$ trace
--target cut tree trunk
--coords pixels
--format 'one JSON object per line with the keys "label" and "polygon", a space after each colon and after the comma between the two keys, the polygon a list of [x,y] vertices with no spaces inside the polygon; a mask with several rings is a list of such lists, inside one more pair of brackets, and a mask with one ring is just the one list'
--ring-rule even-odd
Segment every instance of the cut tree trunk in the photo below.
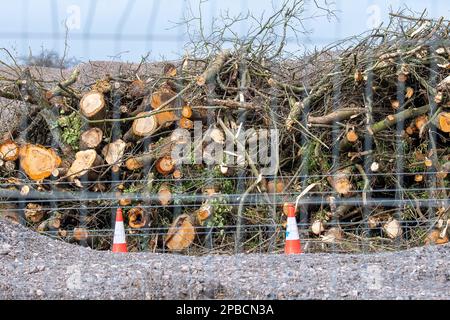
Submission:
{"label": "cut tree trunk", "polygon": [[340,145],[340,151],[345,151],[351,148],[356,144],[358,140],[358,136],[356,132],[353,130],[349,130],[351,131],[348,131],[344,138],[341,140]]}
{"label": "cut tree trunk", "polygon": [[[166,86],[162,86],[159,90],[152,94],[151,99],[151,107],[155,110],[159,110],[160,108],[167,109],[174,108],[175,104],[175,100],[165,105],[169,100],[175,98],[176,94],[173,90]],[[172,122],[177,120],[178,118],[173,111],[163,111],[165,112],[160,112],[155,115],[157,122],[159,126],[169,126]]]}
{"label": "cut tree trunk", "polygon": [[190,130],[191,129],[195,126],[194,125],[193,121],[187,118],[182,117],[179,121],[179,127],[181,128]]}
{"label": "cut tree trunk", "polygon": [[52,172],[52,176],[56,178],[65,176],[67,173],[71,165],[72,158],[65,158],[58,167]]}
{"label": "cut tree trunk", "polygon": [[133,171],[133,170],[137,170],[142,168],[146,165],[150,164],[154,159],[153,155],[151,152],[147,152],[130,158],[125,161],[125,165],[127,169]]}
{"label": "cut tree trunk", "polygon": [[19,155],[19,148],[17,144],[13,141],[11,139],[0,144],[0,159],[4,161],[14,161],[18,159]]}
{"label": "cut tree trunk", "polygon": [[337,171],[334,175],[332,175],[328,176],[327,179],[336,192],[340,194],[341,195],[345,196],[349,195],[353,187],[349,179],[351,175],[351,173],[349,169],[345,169]]}
{"label": "cut tree trunk", "polygon": [[147,91],[149,91],[146,89],[144,81],[138,79],[133,81],[132,81],[127,90],[128,95],[133,99],[137,99],[142,98],[147,95]]}
{"label": "cut tree trunk", "polygon": [[233,171],[234,170],[230,170],[230,168],[228,166],[224,165],[220,165],[220,168],[219,166],[221,173],[225,176],[231,176]]}
{"label": "cut tree trunk", "polygon": [[202,189],[202,193],[207,196],[209,197],[213,196],[217,194],[217,189],[215,185],[213,184],[206,184]]}
{"label": "cut tree trunk", "polygon": [[89,150],[80,151],[76,153],[74,162],[73,162],[66,175],[69,181],[74,181],[78,178],[83,176],[87,176],[88,180],[94,180],[98,175],[92,168],[96,166],[101,165],[103,162],[102,158],[100,157],[94,149],[87,149]]}
{"label": "cut tree trunk", "polygon": [[85,94],[80,101],[80,110],[83,115],[90,120],[99,120],[104,119],[106,112],[106,105],[104,97],[102,93],[96,91],[92,91]]}
{"label": "cut tree trunk", "polygon": [[89,238],[89,232],[86,228],[82,227],[76,227],[73,229],[73,233],[72,237],[74,241],[78,242],[87,241]]}
{"label": "cut tree trunk", "polygon": [[333,227],[328,230],[325,233],[322,237],[322,241],[326,243],[333,243],[341,241],[344,237],[344,235],[342,231],[339,227]]}
{"label": "cut tree trunk", "polygon": [[283,192],[285,188],[285,184],[283,180],[281,179],[277,179],[275,180],[271,180],[267,182],[267,192],[270,193],[281,193]]}
{"label": "cut tree trunk", "polygon": [[172,251],[180,251],[189,247],[192,243],[195,237],[195,229],[190,216],[186,214],[182,214],[176,218],[169,229],[165,239],[166,246]]}
{"label": "cut tree trunk", "polygon": [[[131,113],[132,117],[139,113],[146,111],[150,108],[154,110],[158,110],[162,108],[172,109],[174,107],[175,103],[176,92],[172,90],[171,86],[165,81],[153,94],[146,95],[139,106]],[[155,115],[157,118],[158,125],[165,126],[166,122],[171,122],[177,119],[173,111],[165,111]]]}
{"label": "cut tree trunk", "polygon": [[397,238],[401,236],[403,232],[402,233],[402,228],[400,223],[397,219],[391,218],[383,225],[383,230],[387,236],[391,239],[393,239]]}
{"label": "cut tree trunk", "polygon": [[400,105],[400,101],[396,99],[392,100],[391,101],[391,105],[392,109],[396,110],[399,109]]}
{"label": "cut tree trunk", "polygon": [[[208,109],[203,106],[198,106],[192,107],[189,105],[184,105],[181,110],[181,116],[185,118],[191,119],[192,121],[196,120],[201,121],[206,121],[206,120],[208,116]],[[211,99],[211,101],[221,101],[223,100],[215,99]],[[224,100],[228,103],[229,101],[230,103],[235,101]],[[207,103],[208,104],[206,100],[205,103]]]}
{"label": "cut tree trunk", "polygon": [[58,236],[63,239],[65,239],[67,237],[68,233],[68,231],[64,229],[59,229],[58,232]]}
{"label": "cut tree trunk", "polygon": [[122,163],[122,160],[126,146],[126,142],[120,139],[117,140],[105,146],[102,151],[102,154],[107,164],[113,165],[112,166],[112,171],[114,172],[118,172],[120,167]]}
{"label": "cut tree trunk", "polygon": [[379,228],[380,222],[378,217],[374,216],[369,216],[367,219],[367,224],[370,229],[374,229]]}
{"label": "cut tree trunk", "polygon": [[149,217],[145,212],[143,208],[138,206],[130,209],[127,214],[128,214],[128,224],[130,228],[137,229],[143,228],[149,225]]}
{"label": "cut tree trunk", "polygon": [[132,202],[133,201],[129,198],[125,197],[121,197],[119,200],[119,205],[123,207],[129,206]]}
{"label": "cut tree trunk", "polygon": [[38,145],[26,144],[20,148],[19,156],[20,158],[20,165],[29,178],[33,180],[41,180],[46,178],[50,176],[55,169],[61,164],[61,160],[54,150],[50,148],[46,148],[42,146]]}
{"label": "cut tree trunk", "polygon": [[411,136],[412,135],[416,132],[417,132],[417,131],[414,125],[409,125],[411,126],[408,126],[405,130],[406,133]]}
{"label": "cut tree trunk", "polygon": [[26,220],[32,223],[37,223],[41,222],[44,217],[45,213],[45,211],[41,205],[34,203],[28,203],[24,211],[25,216]]}
{"label": "cut tree trunk", "polygon": [[406,87],[405,98],[410,99],[414,94],[414,89],[411,87]]}
{"label": "cut tree trunk", "polygon": [[161,174],[165,176],[171,173],[175,170],[175,166],[171,156],[169,155],[167,155],[163,157],[158,159],[156,162],[155,167],[156,165],[156,170]]}
{"label": "cut tree trunk", "polygon": [[182,171],[178,169],[176,169],[172,174],[173,178],[177,180],[181,179],[183,176]]}
{"label": "cut tree trunk", "polygon": [[436,118],[434,121],[435,124],[438,129],[446,133],[449,133],[450,131],[450,112],[441,112]]}
{"label": "cut tree trunk", "polygon": [[419,131],[421,130],[424,125],[428,122],[428,116],[424,115],[420,115],[422,116],[417,117],[414,121],[415,128]]}
{"label": "cut tree trunk", "polygon": [[162,206],[166,206],[169,205],[172,199],[172,193],[168,184],[163,183],[159,188],[158,193],[158,199],[160,203]]}
{"label": "cut tree trunk", "polygon": [[100,144],[102,141],[103,137],[103,133],[101,129],[95,127],[83,132],[80,137],[80,142],[79,144],[80,150],[93,149],[97,148]]}
{"label": "cut tree trunk", "polygon": [[318,220],[314,220],[311,226],[311,230],[313,234],[318,235],[319,235],[325,231],[325,226],[323,222],[324,221]]}
{"label": "cut tree trunk", "polygon": [[446,233],[442,238],[440,230],[437,229],[433,229],[427,236],[425,240],[425,244],[427,245],[431,245],[436,244],[436,245],[448,243],[450,241]]}
{"label": "cut tree trunk", "polygon": [[124,135],[123,140],[128,141],[137,141],[141,139],[149,136],[153,134],[157,130],[158,126],[157,120],[155,115],[147,116],[151,112],[142,112],[136,115],[140,118],[134,120],[132,126],[128,132]]}
{"label": "cut tree trunk", "polygon": [[29,191],[30,193],[30,187],[28,185],[24,185],[21,187],[20,194],[20,195],[24,196],[28,195]]}
{"label": "cut tree trunk", "polygon": [[209,219],[212,216],[213,212],[213,206],[207,203],[205,203],[195,212],[195,216],[197,221],[199,225],[203,225],[205,221]]}
{"label": "cut tree trunk", "polygon": [[186,105],[187,106],[183,106],[181,112],[182,117],[190,119],[191,117],[192,119],[193,112],[191,107]]}
{"label": "cut tree trunk", "polygon": [[64,217],[64,216],[61,212],[55,211],[49,218],[39,224],[36,230],[39,232],[52,231],[58,231],[61,227]]}

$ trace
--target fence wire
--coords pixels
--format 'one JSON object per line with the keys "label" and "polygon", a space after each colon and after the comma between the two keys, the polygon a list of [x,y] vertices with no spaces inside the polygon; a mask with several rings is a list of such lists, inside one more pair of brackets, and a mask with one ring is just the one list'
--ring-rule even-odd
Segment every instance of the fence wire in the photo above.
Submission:
{"label": "fence wire", "polygon": [[[265,195],[259,192],[247,193],[244,198],[245,186],[256,178],[244,176],[243,171],[229,177],[218,177],[211,174],[206,177],[173,179],[169,178],[154,178],[153,183],[167,183],[175,187],[185,182],[195,183],[188,192],[173,193],[171,205],[158,205],[159,194],[132,190],[119,196],[115,191],[93,192],[85,190],[78,192],[63,192],[52,189],[54,185],[63,186],[74,182],[54,180],[26,183],[30,190],[22,194],[9,188],[17,186],[17,181],[1,178],[0,205],[17,204],[18,222],[34,227],[24,217],[29,202],[46,206],[50,212],[60,212],[64,214],[79,214],[86,219],[78,225],[67,225],[65,230],[45,230],[40,232],[57,239],[105,250],[111,249],[115,211],[119,207],[123,208],[126,214],[134,205],[118,206],[118,200],[125,197],[135,201],[142,201],[140,208],[156,210],[159,219],[166,222],[167,227],[126,228],[130,251],[167,252],[165,241],[170,222],[184,209],[195,209],[212,197],[198,192],[205,183],[214,184],[229,180],[238,182],[235,192],[213,196],[231,206],[233,214],[242,203],[245,207],[244,213],[235,219],[235,224],[213,224],[195,227],[195,242],[182,253],[194,255],[239,252],[256,253],[283,252],[285,225],[277,219],[282,211],[282,205],[287,202],[297,203],[300,236],[306,252],[365,252],[404,249],[422,244],[425,237],[437,222],[436,210],[450,206],[448,199],[435,197],[436,191],[449,191],[449,187],[437,187],[434,183],[429,187],[404,187],[405,180],[421,174],[425,180],[433,181],[437,173],[428,171],[405,172],[406,163],[402,151],[402,133],[406,126],[401,120],[395,127],[397,153],[394,173],[353,173],[352,177],[373,180],[378,178],[398,180],[397,187],[354,191],[352,197],[329,198],[337,196],[334,191],[312,190],[300,199],[301,191]],[[101,19],[98,7],[104,5],[104,1],[90,1],[88,9],[81,17],[84,22],[81,30],[67,33],[60,25],[62,19],[60,1],[46,1],[50,5],[51,29],[46,31],[30,31],[27,19],[23,19],[22,30],[0,31],[0,40],[14,39],[22,42],[22,48],[30,47],[30,41],[52,40],[57,48],[68,39],[82,48],[84,58],[89,58],[98,43],[107,43],[115,55],[134,42],[158,55],[170,54],[167,50],[158,52],[157,45],[173,44],[172,48],[180,49],[188,39],[184,32],[157,33],[157,19],[165,1],[145,1],[148,5],[148,21],[141,21],[141,31],[133,33],[124,33],[124,27],[133,20],[133,11],[136,5],[142,5],[142,1],[120,1],[123,6],[122,14],[105,31],[93,30],[97,18]],[[354,207],[344,221],[332,220],[327,222],[327,227],[340,227],[344,233],[344,239],[339,244],[311,234],[310,206],[327,207],[331,200],[336,205],[350,205]],[[392,212],[404,231],[402,237],[394,240],[386,237],[381,225],[369,226],[369,220],[374,208],[385,208],[384,213]],[[332,109],[337,111],[342,100],[340,64],[336,64],[335,74],[332,79]],[[300,180],[304,190],[313,180],[326,184],[327,175],[310,174],[307,168],[301,168],[299,175],[278,177],[285,179],[295,178]],[[134,179],[120,180],[120,170],[101,181],[112,186],[146,183],[147,179]],[[364,166],[369,167],[373,160],[370,152],[374,146],[373,136],[368,134],[363,137]],[[336,27],[335,36],[299,39],[317,44],[323,44],[342,38],[342,30]],[[103,212],[110,212],[111,229],[97,229],[94,220]],[[399,81],[396,94],[402,110],[405,104],[405,86]],[[333,166],[339,167],[340,152],[338,143],[331,146]],[[365,91],[370,101],[373,94],[372,74],[368,73]],[[271,215],[256,217],[251,213],[260,207],[269,208]],[[87,236],[82,240],[75,239],[76,227],[87,228]],[[114,117],[119,118],[121,102],[119,95],[113,104]],[[335,122],[330,128],[334,141],[338,141],[339,123]],[[255,3],[242,0],[238,2],[243,10],[251,10]],[[417,219],[404,219],[404,213],[419,211],[421,216]],[[210,17],[215,18],[217,1],[210,1]],[[187,10],[187,1],[178,1],[177,5],[182,13]],[[121,136],[120,126],[115,126],[112,131],[112,138]],[[28,13],[32,1],[23,0],[23,11]],[[437,66],[432,64],[430,68],[430,77],[435,76]],[[437,132],[431,131],[430,140],[435,144]],[[362,220],[353,220],[352,215],[358,215],[362,210]],[[84,179],[82,185],[92,185],[97,182]],[[242,114],[238,123],[247,123],[246,115]],[[338,9],[345,6],[344,1],[336,1]],[[16,171],[17,180],[23,178],[23,173]],[[94,216],[88,216],[87,212],[93,210],[97,212]],[[431,7],[436,6],[437,1],[428,1]],[[432,107],[430,118],[437,107]],[[214,122],[213,115],[207,121]],[[306,135],[301,143],[306,144]],[[71,12],[76,12],[76,4]],[[275,104],[272,111],[277,111]],[[88,220],[92,223],[87,227]]]}

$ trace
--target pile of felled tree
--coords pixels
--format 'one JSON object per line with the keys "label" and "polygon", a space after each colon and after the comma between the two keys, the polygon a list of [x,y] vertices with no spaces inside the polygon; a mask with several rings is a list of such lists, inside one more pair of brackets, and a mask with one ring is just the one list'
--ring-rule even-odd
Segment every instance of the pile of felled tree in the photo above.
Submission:
{"label": "pile of felled tree", "polygon": [[[186,56],[181,61],[155,64],[85,63],[74,69],[51,73],[42,68],[18,66],[10,61],[3,63],[0,78],[1,114],[0,125],[0,214],[67,241],[86,244],[98,249],[109,249],[116,207],[124,208],[130,250],[188,250],[192,252],[275,251],[283,245],[284,202],[297,202],[302,239],[314,250],[340,249],[345,251],[374,250],[448,241],[449,205],[448,197],[450,161],[450,44],[445,41],[450,30],[448,21],[394,16],[388,28],[375,30],[364,38],[356,38],[297,60],[284,58],[253,44],[232,50],[216,50],[204,56]],[[252,149],[251,139],[261,139],[261,128],[277,132],[278,159],[275,170],[267,175],[258,155],[269,150]],[[241,132],[252,132],[242,140],[238,138]],[[182,150],[182,161],[173,157]]]}

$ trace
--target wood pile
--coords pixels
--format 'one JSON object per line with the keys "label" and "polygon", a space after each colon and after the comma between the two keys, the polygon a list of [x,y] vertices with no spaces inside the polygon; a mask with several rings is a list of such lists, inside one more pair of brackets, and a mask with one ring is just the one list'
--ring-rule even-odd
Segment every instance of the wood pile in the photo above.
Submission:
{"label": "wood pile", "polygon": [[[448,196],[450,161],[450,46],[444,42],[450,30],[448,21],[394,15],[388,28],[379,28],[368,35],[295,60],[271,55],[260,46],[252,45],[249,50],[218,50],[203,56],[186,56],[180,61],[161,64],[155,73],[143,74],[140,65],[83,82],[85,76],[78,67],[56,82],[43,81],[27,68],[9,63],[0,80],[0,96],[6,101],[19,101],[26,106],[27,113],[15,112],[17,104],[2,104],[16,119],[2,117],[0,125],[7,129],[0,138],[0,215],[68,241],[103,249],[110,249],[102,230],[111,230],[116,207],[122,206],[128,234],[139,235],[140,239],[130,241],[131,250],[207,251],[212,248],[220,252],[232,251],[238,241],[241,251],[270,251],[283,245],[283,202],[297,202],[302,234],[319,251],[335,246],[348,251],[357,251],[364,246],[371,250],[448,242],[449,206]],[[279,160],[273,174],[261,174],[267,164],[252,160],[257,151],[236,140],[236,131],[277,129]],[[221,163],[208,163],[208,151],[230,145],[234,148],[223,152]],[[173,158],[174,150],[188,150],[183,164]],[[239,166],[235,152],[240,146],[245,149]],[[196,129],[203,133],[203,140],[194,141]]]}

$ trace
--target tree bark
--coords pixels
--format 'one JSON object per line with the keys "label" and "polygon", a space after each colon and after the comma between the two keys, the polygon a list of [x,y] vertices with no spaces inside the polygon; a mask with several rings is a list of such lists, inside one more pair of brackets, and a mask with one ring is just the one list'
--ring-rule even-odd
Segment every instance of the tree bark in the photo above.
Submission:
{"label": "tree bark", "polygon": [[311,124],[332,124],[332,123],[348,119],[353,116],[366,112],[367,111],[363,108],[353,107],[355,108],[343,108],[339,110],[330,113],[324,116],[317,117],[309,116],[308,119],[308,123]]}
{"label": "tree bark", "polygon": [[384,119],[372,125],[371,130],[373,134],[375,134],[386,129],[387,129],[397,123],[397,122],[406,120],[427,113],[430,109],[430,105],[426,105],[421,107],[408,109],[393,115],[390,115]]}
{"label": "tree bark", "polygon": [[208,66],[206,70],[197,78],[197,85],[202,86],[209,82],[215,81],[215,78],[220,71],[222,67],[226,62],[231,55],[231,53],[229,50],[225,50],[221,52],[217,54],[217,55],[211,62]]}
{"label": "tree bark", "polygon": [[340,144],[339,148],[341,152],[346,151],[354,147],[358,140],[358,136],[356,132],[354,130],[350,130],[340,142]]}

